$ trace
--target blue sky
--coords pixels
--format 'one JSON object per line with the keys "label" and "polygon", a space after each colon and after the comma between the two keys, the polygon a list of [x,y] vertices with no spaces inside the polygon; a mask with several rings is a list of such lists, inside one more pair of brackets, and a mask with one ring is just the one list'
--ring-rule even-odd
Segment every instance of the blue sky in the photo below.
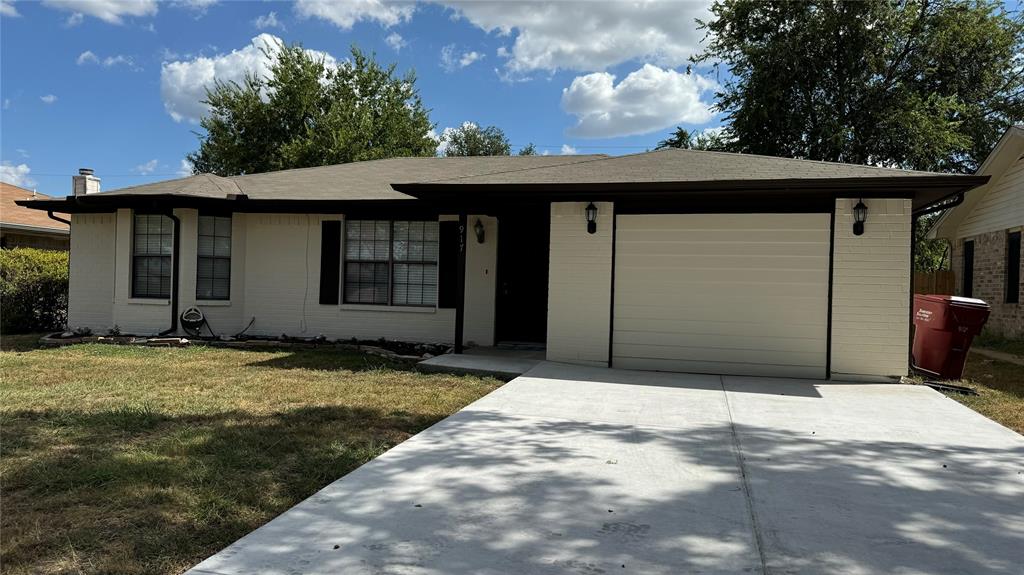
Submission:
{"label": "blue sky", "polygon": [[717,125],[708,107],[713,97],[713,76],[686,75],[686,58],[699,48],[700,34],[693,19],[705,13],[705,2],[657,4],[642,9],[614,3],[447,3],[385,4],[372,0],[360,2],[240,2],[201,0],[158,2],[147,0],[47,0],[40,2],[2,0],[0,7],[0,156],[5,180],[57,196],[69,193],[71,175],[80,167],[93,167],[107,189],[177,176],[185,154],[196,148],[202,86],[216,78],[227,79],[263,65],[256,49],[269,35],[342,59],[352,43],[403,69],[415,68],[421,93],[439,132],[467,121],[502,127],[516,149],[532,141],[547,153],[629,153],[652,147],[677,124],[700,129]]}

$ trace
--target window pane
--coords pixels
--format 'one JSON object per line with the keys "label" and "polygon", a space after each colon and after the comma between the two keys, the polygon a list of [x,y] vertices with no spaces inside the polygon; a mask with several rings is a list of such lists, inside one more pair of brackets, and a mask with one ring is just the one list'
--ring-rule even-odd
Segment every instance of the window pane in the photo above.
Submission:
{"label": "window pane", "polygon": [[134,214],[132,248],[133,253],[132,266],[132,297],[142,297],[165,298],[170,296],[171,270],[171,256],[173,248],[173,222],[166,216],[158,214]]}
{"label": "window pane", "polygon": [[200,235],[198,239],[197,253],[201,256],[214,256],[214,238],[211,236],[206,236]]}
{"label": "window pane", "polygon": [[231,238],[231,217],[217,217],[215,220],[215,236]]}
{"label": "window pane", "polygon": [[212,236],[215,232],[215,227],[214,218],[207,216],[200,216],[198,222],[198,234],[203,235]]}
{"label": "window pane", "polygon": [[219,236],[214,238],[214,255],[221,257],[230,257],[231,253],[231,237],[221,237]]}

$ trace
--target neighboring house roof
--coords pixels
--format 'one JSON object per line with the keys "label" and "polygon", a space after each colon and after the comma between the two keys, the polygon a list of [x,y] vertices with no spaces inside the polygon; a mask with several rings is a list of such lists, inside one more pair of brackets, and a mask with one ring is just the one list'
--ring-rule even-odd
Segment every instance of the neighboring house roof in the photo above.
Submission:
{"label": "neighboring house roof", "polygon": [[49,218],[45,212],[20,206],[15,201],[24,200],[54,199],[49,196],[0,181],[0,227],[11,230],[22,230],[43,233],[51,233],[61,235],[69,234],[69,226]]}
{"label": "neighboring house roof", "polygon": [[964,221],[983,201],[987,195],[999,186],[1001,176],[1009,170],[1020,160],[1024,159],[1024,126],[1010,126],[976,172],[976,175],[990,177],[990,181],[966,196],[961,204],[945,212],[929,233],[928,237],[955,239],[960,226]]}
{"label": "neighboring house roof", "polygon": [[601,155],[458,157],[444,158],[396,158],[228,177],[205,174],[100,193],[69,200],[62,209],[49,202],[32,202],[32,208],[74,211],[112,205],[119,198],[142,202],[151,197],[190,198],[197,201],[242,199],[252,202],[327,202],[346,201],[373,202],[429,198],[432,193],[449,194],[485,190],[498,191],[507,186],[515,194],[541,193],[553,198],[563,194],[608,191],[665,189],[675,194],[698,189],[705,192],[766,189],[816,191],[844,189],[849,192],[887,188],[913,197],[915,208],[984,183],[974,177],[836,163],[708,151],[667,149],[615,157]]}

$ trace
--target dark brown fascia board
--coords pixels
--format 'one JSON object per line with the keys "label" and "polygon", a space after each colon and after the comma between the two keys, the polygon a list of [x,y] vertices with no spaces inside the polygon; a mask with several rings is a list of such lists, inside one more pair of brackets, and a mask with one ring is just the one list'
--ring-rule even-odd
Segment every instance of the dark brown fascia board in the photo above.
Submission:
{"label": "dark brown fascia board", "polygon": [[948,187],[963,190],[974,188],[987,182],[987,176],[953,175],[938,175],[932,176],[872,177],[840,178],[799,178],[760,180],[733,180],[658,182],[544,183],[502,183],[482,184],[441,182],[392,184],[392,189],[422,199],[440,195],[459,195],[469,193],[485,193],[493,195],[562,194],[630,192],[628,193],[646,193],[710,192],[733,191],[738,192],[815,190],[873,192],[881,194],[914,192],[923,189],[939,187]]}
{"label": "dark brown fascia board", "polygon": [[510,201],[518,203],[583,200],[592,201],[656,202],[689,201],[714,198],[740,201],[756,195],[799,198],[856,196],[866,198],[893,197],[914,198],[914,209],[951,195],[964,192],[988,182],[989,176],[937,175],[933,176],[869,178],[758,180],[700,182],[641,182],[586,184],[393,184],[394,190],[410,195],[410,199],[378,200],[326,200],[252,199],[245,196],[214,198],[178,194],[70,196],[60,199],[16,201],[23,207],[61,213],[101,213],[123,208],[158,210],[174,208],[192,208],[249,213],[297,213],[396,214],[401,217],[420,217],[435,214],[493,210]]}

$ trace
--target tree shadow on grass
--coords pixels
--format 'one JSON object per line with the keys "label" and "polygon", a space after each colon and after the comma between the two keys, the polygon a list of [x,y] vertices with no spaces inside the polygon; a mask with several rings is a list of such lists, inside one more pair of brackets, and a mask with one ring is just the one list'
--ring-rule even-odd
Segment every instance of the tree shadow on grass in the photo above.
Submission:
{"label": "tree shadow on grass", "polygon": [[125,408],[96,412],[69,410],[25,410],[3,414],[4,441],[2,446],[4,511],[1,521],[4,538],[0,560],[6,573],[64,572],[177,573],[235,540],[329,483],[438,420],[438,416],[339,406],[302,407],[260,417],[236,410],[209,415],[170,416],[144,408]]}
{"label": "tree shadow on grass", "polygon": [[369,354],[351,351],[328,349],[311,349],[290,351],[286,354],[280,355],[267,359],[248,363],[252,367],[264,367],[289,370],[294,369],[303,369],[325,371],[370,371],[380,369],[411,371],[415,363],[393,360]]}

